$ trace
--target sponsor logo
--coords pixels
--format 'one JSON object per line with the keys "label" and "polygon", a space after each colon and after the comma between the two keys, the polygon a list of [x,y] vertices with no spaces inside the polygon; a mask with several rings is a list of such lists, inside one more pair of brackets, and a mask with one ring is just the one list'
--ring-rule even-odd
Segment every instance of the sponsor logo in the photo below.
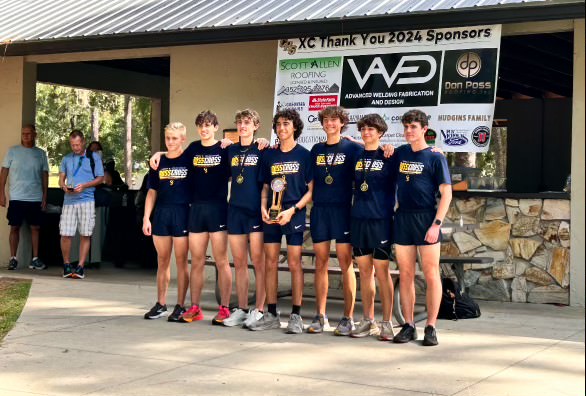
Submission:
{"label": "sponsor logo", "polygon": [[442,137],[445,144],[449,146],[463,146],[468,143],[468,139],[466,136],[465,132],[458,131],[454,130],[441,130]]}
{"label": "sponsor logo", "polygon": [[254,229],[258,229],[260,226],[261,225],[257,225],[252,227]]}
{"label": "sponsor logo", "polygon": [[[353,74],[360,88],[362,90],[372,75],[381,75],[384,79],[388,88],[394,84],[398,85],[413,84],[423,84],[429,81],[435,76],[437,69],[437,62],[431,55],[406,55],[401,57],[399,62],[390,75],[381,57],[375,57],[371,63],[367,71],[362,76],[356,65],[354,59],[348,59],[348,63]],[[422,63],[428,64],[430,69],[426,76],[407,77],[398,77],[401,75],[416,75],[419,71]],[[406,62],[413,63],[418,63],[421,65],[415,65],[405,66]]]}
{"label": "sponsor logo", "polygon": [[198,155],[193,157],[193,166],[198,167],[207,167],[220,165],[221,161],[221,156],[219,155],[208,155],[204,156],[200,155]]}
{"label": "sponsor logo", "polygon": [[282,39],[279,43],[279,47],[290,55],[292,55],[296,53],[297,47],[298,46],[294,45],[292,41],[286,39]]}
{"label": "sponsor logo", "polygon": [[294,227],[296,229],[298,229],[302,227],[302,225],[299,225]]}
{"label": "sponsor logo", "polygon": [[491,130],[486,126],[480,126],[476,128],[473,131],[471,136],[473,144],[477,146],[478,147],[485,147],[489,144],[490,140],[490,136]]}
{"label": "sponsor logo", "polygon": [[435,142],[437,137],[437,133],[432,129],[428,129],[425,134],[424,136],[425,140],[428,145],[435,145]]}
{"label": "sponsor logo", "polygon": [[347,235],[351,233],[349,231],[345,231],[344,234],[345,235]]}
{"label": "sponsor logo", "polygon": [[164,168],[159,171],[159,180],[170,180],[183,179],[187,177],[188,171],[186,168]]}
{"label": "sponsor logo", "polygon": [[381,241],[381,244],[384,244],[388,242],[388,240],[385,240]]}
{"label": "sponsor logo", "polygon": [[338,97],[335,95],[324,95],[320,96],[310,96],[309,101],[309,111],[319,111],[329,106],[336,106],[338,103]]}
{"label": "sponsor logo", "polygon": [[219,228],[223,228],[227,225],[222,224],[221,225],[220,223]]}
{"label": "sponsor logo", "polygon": [[459,75],[464,78],[471,78],[475,76],[480,72],[482,65],[482,61],[480,56],[475,52],[468,52],[463,54],[458,58],[456,66],[456,70]]}
{"label": "sponsor logo", "polygon": [[401,161],[399,169],[400,173],[405,174],[414,175],[418,175],[422,173],[425,167],[424,163],[407,161]]}
{"label": "sponsor logo", "polygon": [[285,162],[281,163],[277,163],[272,165],[271,168],[271,175],[276,175],[291,174],[298,173],[300,166],[301,165],[297,162]]}

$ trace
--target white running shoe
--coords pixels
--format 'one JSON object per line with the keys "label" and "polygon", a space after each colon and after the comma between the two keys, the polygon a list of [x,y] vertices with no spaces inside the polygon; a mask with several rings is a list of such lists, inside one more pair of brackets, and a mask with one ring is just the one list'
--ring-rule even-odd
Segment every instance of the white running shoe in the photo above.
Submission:
{"label": "white running shoe", "polygon": [[223,320],[222,324],[227,327],[241,326],[248,318],[249,314],[245,311],[239,308],[232,312],[229,318]]}
{"label": "white running shoe", "polygon": [[261,312],[256,308],[249,312],[248,318],[244,321],[243,326],[243,328],[247,329],[251,327],[250,326],[259,321],[263,318],[263,313]]}

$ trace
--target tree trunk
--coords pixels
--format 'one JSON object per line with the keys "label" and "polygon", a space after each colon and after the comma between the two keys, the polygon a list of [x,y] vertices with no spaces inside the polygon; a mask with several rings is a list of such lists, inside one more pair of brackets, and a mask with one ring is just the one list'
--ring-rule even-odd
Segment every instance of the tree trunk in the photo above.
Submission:
{"label": "tree trunk", "polygon": [[491,148],[495,153],[495,176],[502,177],[506,177],[506,162],[507,164],[506,151],[507,151],[506,144],[506,127],[494,127],[491,140]]}
{"label": "tree trunk", "polygon": [[99,111],[98,107],[93,107],[92,109],[91,120],[92,140],[93,141],[98,141],[99,139]]}
{"label": "tree trunk", "polygon": [[128,186],[131,186],[132,170],[132,101],[133,103],[131,96],[124,95],[125,111],[125,119],[126,131],[124,151],[124,169],[125,181]]}

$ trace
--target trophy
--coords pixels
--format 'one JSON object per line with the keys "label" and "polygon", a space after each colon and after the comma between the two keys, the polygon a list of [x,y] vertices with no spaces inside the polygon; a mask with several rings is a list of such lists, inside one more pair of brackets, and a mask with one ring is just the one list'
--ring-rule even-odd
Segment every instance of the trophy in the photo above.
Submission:
{"label": "trophy", "polygon": [[286,189],[287,184],[285,176],[281,176],[283,177],[276,178],[272,180],[270,185],[273,192],[272,199],[272,204],[269,210],[269,218],[271,223],[277,223],[277,218],[282,208],[282,201],[284,193]]}

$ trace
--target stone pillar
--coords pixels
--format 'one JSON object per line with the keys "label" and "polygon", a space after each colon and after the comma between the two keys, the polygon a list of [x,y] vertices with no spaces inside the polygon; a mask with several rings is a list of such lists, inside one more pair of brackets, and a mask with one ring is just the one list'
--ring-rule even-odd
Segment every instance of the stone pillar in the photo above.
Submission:
{"label": "stone pillar", "polygon": [[[0,136],[0,156],[3,160],[9,147],[20,143],[20,134],[22,125],[28,123],[34,123],[35,119],[36,73],[36,64],[25,62],[23,57],[5,57],[0,62],[0,117],[3,127]],[[10,253],[8,244],[9,228],[6,221],[6,208],[0,208],[0,248],[0,263],[7,262]],[[30,233],[22,236],[21,248],[29,241],[27,249],[18,249],[22,251],[27,251],[26,257],[30,257]],[[26,256],[21,258],[25,260]]]}
{"label": "stone pillar", "polygon": [[570,304],[574,306],[585,306],[585,264],[586,260],[585,251],[585,170],[586,163],[585,140],[585,20],[581,19],[574,22],[574,71],[572,123],[572,152],[571,169],[572,179],[571,202],[571,263],[570,276],[571,280],[570,299]]}

